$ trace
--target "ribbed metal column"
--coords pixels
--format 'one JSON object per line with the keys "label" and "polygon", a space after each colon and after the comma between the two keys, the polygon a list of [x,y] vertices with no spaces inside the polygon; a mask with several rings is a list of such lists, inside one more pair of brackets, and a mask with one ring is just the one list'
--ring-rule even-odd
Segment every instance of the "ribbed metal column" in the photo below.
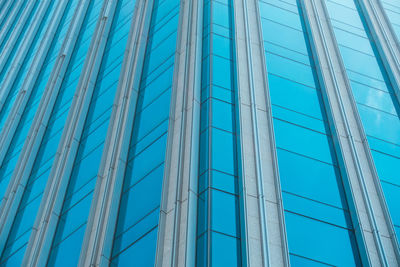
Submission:
{"label": "ribbed metal column", "polygon": [[245,235],[247,250],[247,259],[249,266],[289,266],[288,251],[279,175],[278,170],[270,100],[265,63],[264,50],[258,0],[246,0],[242,1],[234,1],[236,35],[235,36],[239,103],[238,103],[240,134],[239,140],[242,152],[242,161],[241,165],[243,184],[243,198],[245,229]]}
{"label": "ribbed metal column", "polygon": [[[1,131],[0,140],[0,147],[2,148],[0,152],[0,166],[11,143],[22,116],[42,67],[43,64],[54,38],[55,34],[66,8],[68,1],[64,0],[59,2],[43,40],[32,64],[30,68],[27,76],[19,93],[8,118],[4,126]],[[0,251],[2,251],[4,247],[7,238],[24,191],[25,186],[27,179],[23,183],[17,176],[13,176],[3,200],[0,209]]]}
{"label": "ribbed metal column", "polygon": [[[51,21],[41,42],[38,50],[34,57],[33,61],[29,68],[29,70],[13,104],[12,108],[0,133],[0,147],[2,148],[0,151],[0,167],[3,162],[9,147],[13,139],[14,135],[22,117],[23,113],[31,95],[44,63],[56,33],[58,27],[68,2],[67,0],[60,0],[58,5],[51,19]],[[4,195],[7,199],[8,194]]]}
{"label": "ribbed metal column", "polygon": [[[379,182],[366,138],[352,93],[350,86],[327,13],[324,3],[318,0],[303,0],[303,7],[308,29],[312,38],[312,48],[319,70],[319,77],[322,83],[324,101],[330,108],[330,122],[336,129],[335,137],[336,147],[342,152],[341,169],[345,170],[349,180],[344,183],[347,195],[354,199],[354,205],[350,205],[353,221],[358,219],[359,225],[354,224],[358,243],[361,248],[361,256],[364,265],[377,266],[398,266],[400,263],[397,258],[397,249],[390,236],[390,227],[391,223],[388,219],[387,212]],[[362,245],[366,247],[363,255]]]}
{"label": "ribbed metal column", "polygon": [[129,35],[127,50],[125,54],[116,96],[111,117],[106,141],[104,146],[102,159],[96,185],[90,212],[80,259],[80,266],[108,266],[110,261],[121,193],[124,179],[125,169],[127,162],[129,145],[131,137],[140,80],[144,59],[154,0],[138,0]]}
{"label": "ribbed metal column", "polygon": [[156,261],[156,266],[195,266],[196,244],[197,203],[198,168],[199,156],[200,116],[201,71],[203,10],[203,0],[195,0],[193,1],[181,1],[177,48],[177,55],[175,59],[169,127],[165,169],[160,216],[160,227],[158,238]]}
{"label": "ribbed metal column", "polygon": [[[17,168],[12,176],[13,186],[9,187],[11,192],[7,205],[0,218],[3,222],[4,215],[4,224],[11,224],[14,219],[14,215],[22,200],[23,193],[30,176],[34,162],[40,147],[47,126],[61,86],[62,81],[66,72],[81,28],[90,3],[90,1],[83,1],[78,4],[61,49],[50,76],[34,119],[17,164]],[[32,253],[36,248],[31,241],[28,245],[24,260],[25,267],[31,261]],[[32,234],[33,238],[37,232],[37,228],[33,228]]]}
{"label": "ribbed metal column", "polygon": [[21,37],[20,34],[26,23],[27,20],[35,5],[34,1],[29,2],[13,32],[0,55],[0,72],[7,71],[5,78],[0,87],[0,111],[2,110],[6,100],[21,68],[28,52],[34,40],[49,6],[52,2],[49,0],[44,0],[38,4],[39,6],[29,27],[29,30],[22,40],[17,53],[11,64],[9,69],[5,70],[5,67],[16,45],[17,40]]}
{"label": "ribbed metal column", "polygon": [[89,49],[89,53],[86,58],[77,88],[58,148],[50,175],[50,181],[47,186],[41,205],[36,223],[38,230],[31,236],[32,248],[26,255],[24,261],[29,266],[41,266],[46,263],[62,207],[72,168],[75,158],[87,113],[89,107],[98,73],[116,8],[116,2],[111,0],[105,0],[103,5]]}
{"label": "ribbed metal column", "polygon": [[390,80],[391,84],[392,85],[398,101],[400,102],[400,49],[398,45],[396,36],[379,1],[375,0],[356,0],[358,3],[363,14],[364,18],[367,23],[378,51]]}
{"label": "ribbed metal column", "polygon": [[2,24],[7,17],[9,10],[10,12],[10,7],[13,3],[14,2],[16,1],[14,0],[5,0],[1,1],[5,3],[1,3],[3,4],[2,9],[0,13],[0,25],[2,25]]}
{"label": "ribbed metal column", "polygon": [[[25,1],[18,1],[17,6],[12,9],[12,12],[8,15],[3,15],[5,16],[0,19],[0,25],[2,20],[6,19],[3,26],[0,29],[0,47],[3,42],[4,42],[8,32],[14,30],[11,28],[13,24],[17,19],[17,15],[20,11],[23,6],[24,2]],[[1,7],[1,2],[0,5]]]}
{"label": "ribbed metal column", "polygon": [[13,184],[9,187],[7,193],[5,194],[7,203],[1,211],[0,220],[2,228],[11,227],[7,224],[11,224],[15,213],[22,199],[23,192],[27,183],[36,157],[52,112],[58,94],[72,54],[81,27],[90,2],[86,1],[80,3],[77,7],[67,34],[65,38],[60,52],[56,61],[42,97],[35,116],[23,147],[15,170],[11,179]]}

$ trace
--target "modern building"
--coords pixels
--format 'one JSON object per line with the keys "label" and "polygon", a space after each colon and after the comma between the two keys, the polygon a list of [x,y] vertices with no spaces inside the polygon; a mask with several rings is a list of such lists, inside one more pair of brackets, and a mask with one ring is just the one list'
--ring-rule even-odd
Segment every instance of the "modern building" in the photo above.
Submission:
{"label": "modern building", "polygon": [[34,0],[0,0],[0,266],[213,266],[261,266],[268,267],[291,266],[400,266],[400,0]]}

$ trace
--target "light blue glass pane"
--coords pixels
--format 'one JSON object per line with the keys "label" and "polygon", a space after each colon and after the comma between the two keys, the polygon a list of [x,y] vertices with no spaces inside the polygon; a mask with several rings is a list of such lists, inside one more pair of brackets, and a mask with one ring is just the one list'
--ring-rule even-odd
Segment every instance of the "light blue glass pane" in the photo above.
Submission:
{"label": "light blue glass pane", "polygon": [[135,266],[152,266],[154,265],[156,249],[157,233],[157,228],[156,228],[150,232],[136,242],[120,254],[111,262],[111,266],[120,266],[124,267],[126,266],[130,266],[134,263]]}
{"label": "light blue glass pane", "polygon": [[228,103],[214,99],[211,102],[212,125],[212,126],[231,132],[235,131],[234,130],[234,106],[233,106],[229,103]]}
{"label": "light blue glass pane", "polygon": [[196,266],[199,267],[207,267],[207,259],[205,255],[207,255],[207,249],[208,245],[207,240],[207,234],[204,234],[197,239],[196,248]]}
{"label": "light blue glass pane", "polygon": [[339,178],[338,170],[332,165],[298,155],[284,150],[277,149],[280,177],[282,185],[282,190],[306,197],[317,201],[341,208],[346,208],[345,199],[342,190],[342,183]]}
{"label": "light blue glass pane", "polygon": [[[400,186],[391,184],[384,182],[381,183],[383,191],[385,195],[386,202],[388,206],[392,220],[394,225],[400,226],[400,211],[399,207],[400,199]],[[400,180],[399,178],[398,181]]]}
{"label": "light blue glass pane", "polygon": [[338,41],[341,45],[355,49],[356,49],[361,52],[374,56],[374,53],[370,44],[369,39],[365,36],[356,35],[356,34],[337,28],[335,30],[335,35]]}
{"label": "light blue glass pane", "polygon": [[314,87],[315,89],[315,83],[314,78],[311,67],[302,63],[298,62],[272,54],[266,53],[267,70],[271,73],[284,78],[297,82],[301,83],[307,86]]}
{"label": "light blue glass pane", "polygon": [[380,139],[372,138],[374,137],[369,136],[368,138],[368,142],[370,146],[371,149],[375,150],[394,156],[398,158],[400,158],[400,146],[395,144],[386,142]]}
{"label": "light blue glass pane", "polygon": [[266,18],[282,24],[293,28],[302,31],[301,21],[300,20],[297,12],[294,12],[283,9],[273,5],[265,4],[261,2],[260,3],[260,14],[262,18]]}
{"label": "light blue glass pane", "polygon": [[278,105],[304,114],[312,116],[316,118],[322,119],[322,114],[317,90],[313,88],[305,86],[301,84],[290,81],[274,75],[268,75],[268,81],[269,85],[272,104]]}
{"label": "light blue glass pane", "polygon": [[[357,14],[357,10],[351,9],[345,6],[335,3],[332,1],[326,1],[326,3],[329,13],[330,17],[333,19],[344,22],[355,27],[361,28],[362,30],[363,26],[362,23],[360,19]],[[354,9],[355,7],[353,3],[352,3],[348,3],[348,4],[353,6]],[[351,2],[353,1],[349,1],[347,2]]]}
{"label": "light blue glass pane", "polygon": [[305,198],[284,192],[283,195],[284,206],[286,211],[294,213],[326,223],[342,227],[347,229],[351,227],[351,223],[349,215],[350,214],[342,209],[324,204],[319,202],[310,200]]}
{"label": "light blue glass pane", "polygon": [[355,82],[351,82],[351,86],[353,90],[353,94],[355,98],[356,102],[387,112],[397,116],[397,112],[393,103],[393,97],[388,93],[384,91],[374,89]]}
{"label": "light blue glass pane", "polygon": [[285,213],[287,231],[289,243],[289,250],[294,254],[299,255],[328,264],[336,266],[361,266],[358,258],[355,258],[353,251],[355,246],[353,233],[352,233],[345,229],[324,223],[288,212]]}
{"label": "light blue glass pane", "polygon": [[229,60],[218,56],[213,56],[212,59],[212,81],[215,85],[228,89],[232,90],[232,71],[231,66],[232,62]]}
{"label": "light blue glass pane", "polygon": [[238,189],[237,188],[238,181],[237,180],[238,178],[234,176],[223,173],[216,171],[211,171],[211,181],[212,187],[220,190],[228,192],[232,194],[236,194]]}
{"label": "light blue glass pane", "polygon": [[118,253],[124,250],[132,244],[136,242],[141,238],[147,233],[157,226],[159,218],[160,210],[156,209],[149,214],[148,214],[143,218],[135,224],[130,227],[117,238],[114,241],[113,257],[117,253]]}
{"label": "light blue glass pane", "polygon": [[116,235],[118,235],[136,223],[160,205],[163,174],[163,168],[159,168],[158,170],[153,172],[140,181],[128,191],[124,193],[121,199],[120,218],[117,227]]}
{"label": "light blue glass pane", "polygon": [[343,46],[339,46],[344,64],[346,68],[357,72],[364,75],[380,80],[384,80],[380,71],[378,63],[375,57],[357,51]]}
{"label": "light blue glass pane", "polygon": [[311,130],[317,131],[321,133],[326,133],[326,127],[323,120],[308,116],[302,114],[285,108],[282,108],[278,106],[272,105],[273,118],[280,119],[280,120],[292,123],[298,125],[302,126]]}
{"label": "light blue glass pane", "polygon": [[296,267],[325,267],[332,266],[321,262],[320,262],[302,257],[296,255],[290,254],[290,262],[291,266]]}
{"label": "light blue glass pane", "polygon": [[224,57],[230,60],[232,60],[232,52],[230,48],[230,45],[231,39],[221,36],[217,34],[212,34],[212,50],[214,54],[219,56]]}
{"label": "light blue glass pane", "polygon": [[398,117],[384,112],[380,112],[376,110],[362,105],[358,105],[358,109],[362,121],[367,135],[370,135],[393,143],[400,144],[400,121]]}
{"label": "light blue glass pane", "polygon": [[227,28],[229,28],[230,24],[230,18],[229,9],[227,5],[221,4],[221,3],[217,1],[213,1],[212,4],[212,13],[213,15],[212,22],[218,24]]}
{"label": "light blue glass pane", "polygon": [[211,144],[212,142],[212,153],[211,157],[212,163],[212,168],[232,175],[236,175],[235,164],[236,160],[235,149],[235,137],[230,133],[220,130],[216,129],[212,129]]}
{"label": "light blue glass pane", "polygon": [[331,156],[329,140],[327,136],[323,134],[301,127],[288,123],[275,119],[274,122],[274,126],[275,130],[277,147],[292,151],[327,163],[333,164],[334,162],[332,156]]}
{"label": "light blue glass pane", "polygon": [[[301,31],[281,24],[270,20],[262,19],[262,29],[265,42],[266,41],[286,48],[297,52],[302,53],[307,55],[307,49],[304,37],[304,33]],[[271,52],[267,49],[266,50],[267,52]],[[282,54],[282,56],[288,56],[283,54]]]}
{"label": "light blue glass pane", "polygon": [[81,227],[56,247],[53,247],[51,255],[49,259],[48,266],[77,266],[79,258],[80,250],[80,246],[75,245],[82,243],[84,234],[85,227]]}
{"label": "light blue glass pane", "polygon": [[211,190],[211,229],[231,236],[238,236],[238,223],[239,217],[237,213],[238,205],[238,201],[236,196],[234,195],[217,190]]}
{"label": "light blue glass pane", "polygon": [[211,266],[229,266],[231,267],[240,266],[240,251],[239,253],[240,245],[240,241],[236,238],[217,233],[212,232],[211,239]]}
{"label": "light blue glass pane", "polygon": [[374,151],[371,151],[379,177],[380,179],[396,185],[400,186],[400,175],[399,170],[400,162],[400,158],[394,157],[389,155]]}

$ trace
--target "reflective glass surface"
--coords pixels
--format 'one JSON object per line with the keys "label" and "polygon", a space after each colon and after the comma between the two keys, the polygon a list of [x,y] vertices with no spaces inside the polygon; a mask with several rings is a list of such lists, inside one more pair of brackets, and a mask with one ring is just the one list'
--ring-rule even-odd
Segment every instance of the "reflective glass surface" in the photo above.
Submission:
{"label": "reflective glass surface", "polygon": [[[46,31],[45,30],[48,26],[51,15],[54,10],[55,4],[51,3],[45,11],[44,17],[32,39],[25,40],[30,30],[32,31],[29,26],[33,23],[34,17],[38,15],[40,4],[38,0],[29,11],[26,23],[22,28],[18,35],[14,35],[13,39],[9,38],[6,43],[2,42],[5,45],[9,43],[7,47],[0,47],[0,52],[2,56],[9,55],[2,59],[4,60],[3,67],[0,71],[0,85],[3,84],[2,89],[8,91],[0,93],[1,99],[4,103],[0,107],[0,129],[2,128],[9,114],[23,82],[28,73],[29,68],[40,45],[40,43]],[[15,60],[20,57],[23,53],[21,64],[15,64]],[[6,81],[9,82],[9,86],[5,87],[4,85]]]}
{"label": "reflective glass surface", "polygon": [[233,50],[234,46],[233,1],[210,0],[204,2],[202,73],[200,146],[200,160],[198,192],[199,196],[198,202],[197,243],[197,266],[242,266],[238,182],[239,178],[238,161],[236,114],[235,54]]}
{"label": "reflective glass surface", "polygon": [[382,5],[387,16],[397,37],[397,41],[399,42],[400,38],[400,2],[396,0],[381,0]]}
{"label": "reflective glass surface", "polygon": [[[326,0],[327,7],[347,74],[358,110],[368,141],[389,210],[397,234],[400,228],[400,211],[397,202],[400,191],[400,176],[398,170],[400,159],[400,132],[399,105],[375,46],[372,40],[370,32],[355,2],[349,1],[343,6],[343,1],[331,0]],[[395,10],[395,6],[399,4],[395,1],[382,1],[384,6]],[[395,15],[387,11],[390,18]]]}
{"label": "reflective glass surface", "polygon": [[117,222],[112,252],[111,266],[128,266],[132,264],[132,258],[138,266],[153,266],[155,261],[161,197],[164,172],[164,167],[168,130],[171,95],[172,80],[174,72],[174,62],[176,53],[180,0],[156,0],[153,7],[145,55],[144,66],[140,79],[140,85],[134,120],[133,130],[129,147],[128,157]]}
{"label": "reflective glass surface", "polygon": [[275,136],[288,242],[291,266],[361,266],[358,248],[355,242],[355,235],[346,198],[341,174],[339,169],[330,129],[328,123],[326,112],[316,74],[316,70],[309,48],[309,38],[306,32],[298,1],[260,0],[259,6],[265,53],[267,74],[272,107],[273,121]]}
{"label": "reflective glass surface", "polygon": [[135,5],[135,1],[127,0],[120,0],[117,4],[106,46],[92,96],[78,150],[73,167],[62,209],[48,264],[50,266],[63,266],[67,257],[71,267],[78,263],[81,247],[88,217],[90,210],[93,193],[95,187],[97,174],[100,167],[100,163],[112,108],[120,74],[121,67]]}
{"label": "reflective glass surface", "polygon": [[[17,127],[16,132],[9,147],[4,161],[1,170],[5,170],[0,175],[3,182],[7,181],[11,178],[26,137],[33,120],[47,82],[55,62],[73,15],[76,6],[79,1],[75,0],[68,3],[63,13],[55,35],[44,61],[43,66],[37,79],[33,86],[31,96],[24,110],[20,121]],[[2,253],[0,265],[9,266],[17,266],[21,264],[22,258],[26,248],[40,202],[42,193],[40,187],[44,188],[43,180],[35,182],[35,186],[33,186],[34,179],[30,179],[20,204],[10,232],[7,241],[4,251]],[[44,21],[45,25],[41,31],[45,31],[50,22],[51,15],[50,13]],[[1,184],[2,190],[6,190],[7,184]],[[37,45],[36,50],[40,47]],[[54,10],[56,5],[53,5]]]}
{"label": "reflective glass surface", "polygon": [[[10,84],[6,87],[0,87],[2,89],[0,95],[5,104],[0,106],[0,133],[2,132],[4,125],[22,86],[30,68],[29,68],[40,46],[41,41],[45,34],[56,6],[53,2],[46,10],[45,14],[36,34],[29,47],[25,48],[17,48],[21,45],[24,38],[22,33],[12,51],[11,55],[5,66],[0,74],[0,84]],[[28,104],[24,111],[23,116],[15,134],[12,142],[10,146],[1,148],[7,150],[7,154],[0,164],[0,196],[3,197],[6,190],[15,167],[26,136],[28,132],[42,94],[44,88],[44,84],[37,86],[33,91]],[[22,65],[13,64],[18,52],[21,53],[25,52],[25,56]],[[36,9],[33,9],[31,16],[35,16]],[[51,71],[51,66],[46,71]],[[42,71],[41,74],[43,75],[46,73]]]}

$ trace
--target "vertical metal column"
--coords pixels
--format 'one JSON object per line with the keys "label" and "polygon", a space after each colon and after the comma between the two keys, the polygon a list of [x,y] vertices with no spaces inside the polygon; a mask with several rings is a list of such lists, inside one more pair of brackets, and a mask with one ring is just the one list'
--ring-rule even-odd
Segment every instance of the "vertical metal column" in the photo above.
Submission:
{"label": "vertical metal column", "polygon": [[249,266],[289,266],[289,261],[287,240],[284,219],[280,182],[278,170],[271,108],[267,77],[258,0],[245,0],[243,1],[234,1],[236,35],[235,34],[239,103],[238,102],[240,131],[240,142],[242,153],[242,160],[241,165],[243,180],[244,215],[245,225],[245,234],[247,249],[247,258]]}
{"label": "vertical metal column", "polygon": [[19,50],[14,59],[9,69],[5,70],[6,63],[7,63],[12,52],[15,47],[17,40],[22,37],[19,35],[26,24],[26,21],[31,14],[32,10],[34,7],[34,1],[28,3],[28,7],[26,7],[22,16],[12,33],[4,48],[4,49],[0,55],[0,72],[7,71],[5,78],[0,87],[0,112],[3,108],[6,100],[9,94],[13,84],[21,68],[27,54],[33,42],[45,15],[49,6],[51,2],[50,0],[46,0],[39,3],[38,11],[34,14],[33,20],[29,26],[29,31],[23,39],[19,48]]}
{"label": "vertical metal column", "polygon": [[[63,0],[58,3],[57,9],[54,14],[35,58],[30,68],[27,76],[19,93],[8,118],[1,132],[0,139],[0,147],[2,148],[0,152],[0,165],[2,164],[8,148],[10,145],[17,128],[19,124],[25,108],[28,102],[34,86],[38,77],[47,54],[49,50],[58,27],[66,8],[68,1]],[[22,184],[20,179],[13,175],[0,208],[0,251],[2,251],[7,238],[24,191],[26,182]]]}
{"label": "vertical metal column", "polygon": [[198,168],[199,156],[200,112],[201,70],[203,13],[203,0],[197,0],[193,1],[181,1],[177,48],[177,56],[175,60],[171,107],[166,159],[166,164],[161,205],[160,228],[157,247],[156,266],[195,266],[196,244],[197,207]]}
{"label": "vertical metal column", "polygon": [[400,49],[396,42],[398,42],[394,32],[379,1],[375,0],[356,0],[360,7],[364,18],[367,23],[368,27],[371,32],[372,36],[392,85],[398,101],[400,102]]}
{"label": "vertical metal column", "polygon": [[346,171],[349,182],[345,183],[346,191],[351,192],[354,203],[352,215],[357,216],[360,225],[354,225],[358,242],[365,241],[366,255],[362,255],[363,263],[373,266],[398,266],[399,262],[396,255],[396,248],[390,237],[390,223],[386,216],[387,210],[382,198],[379,182],[366,138],[348,80],[330,23],[324,2],[316,0],[303,0],[303,10],[306,16],[307,25],[312,37],[312,48],[319,70],[319,75],[323,86],[324,100],[331,109],[331,116],[330,121],[334,123],[337,133],[335,138],[337,142],[337,147],[341,150],[343,158],[342,166]]}
{"label": "vertical metal column", "polygon": [[78,148],[84,124],[94,89],[95,83],[107,41],[116,7],[116,2],[111,0],[105,0],[90,44],[89,53],[86,58],[83,71],[80,76],[77,88],[58,148],[50,175],[50,181],[47,185],[38,215],[38,219],[35,224],[38,228],[37,232],[33,233],[31,238],[32,244],[32,248],[25,256],[24,262],[30,266],[44,265],[46,263],[62,207],[72,168]]}
{"label": "vertical metal column", "polygon": [[[51,21],[41,42],[38,50],[29,69],[29,70],[13,104],[12,108],[0,133],[0,147],[2,148],[0,151],[0,167],[2,164],[7,152],[22,117],[23,113],[31,95],[44,63],[56,33],[58,27],[68,2],[65,0],[60,0],[58,5],[51,19]],[[7,192],[4,196],[7,200],[10,196]],[[0,208],[0,212],[2,211],[3,205]],[[3,225],[4,224],[0,224],[0,230]],[[0,216],[0,222],[1,220],[1,214]]]}
{"label": "vertical metal column", "polygon": [[129,35],[127,49],[125,54],[119,83],[108,130],[107,137],[104,147],[101,165],[98,175],[93,199],[90,212],[79,264],[81,266],[108,266],[110,262],[121,194],[127,161],[129,145],[133,126],[136,106],[147,41],[154,0],[139,0],[133,18]]}

